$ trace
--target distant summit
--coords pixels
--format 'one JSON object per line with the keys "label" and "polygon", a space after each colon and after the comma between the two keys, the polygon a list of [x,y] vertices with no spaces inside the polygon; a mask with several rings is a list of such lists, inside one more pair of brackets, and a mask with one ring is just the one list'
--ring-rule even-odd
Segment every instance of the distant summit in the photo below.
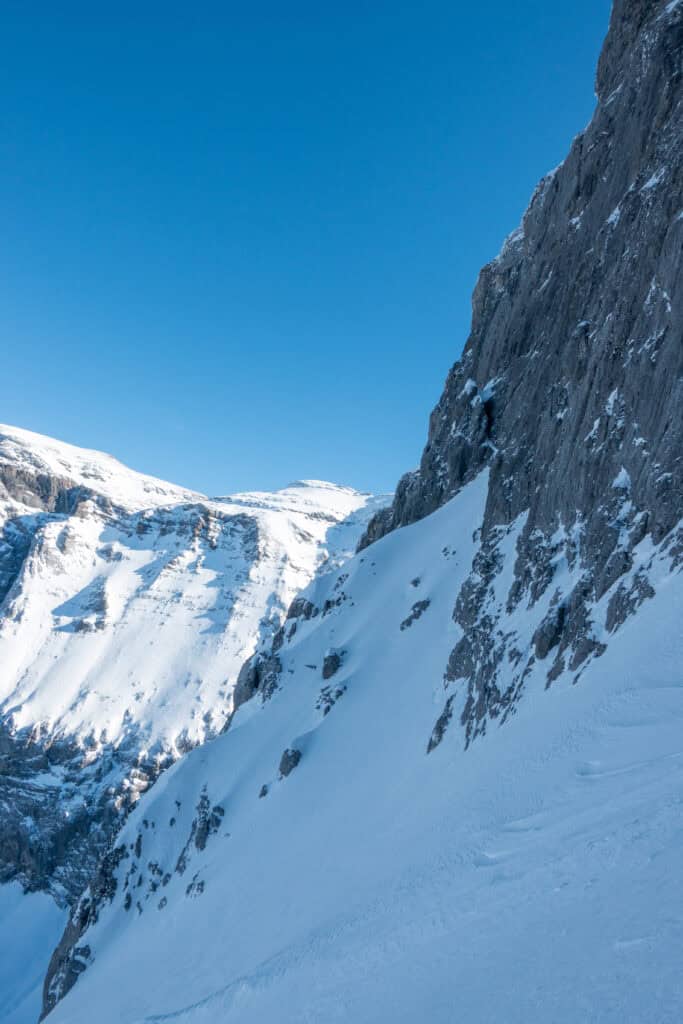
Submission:
{"label": "distant summit", "polygon": [[222,729],[230,715],[238,672],[246,658],[273,638],[296,594],[319,572],[336,568],[350,554],[379,500],[333,484],[312,481],[274,493],[256,493],[213,499],[129,469],[112,457],[9,426],[1,426],[0,439],[0,727],[3,773],[0,782],[0,878],[51,891],[59,901],[74,899],[84,887],[120,818],[169,762]]}

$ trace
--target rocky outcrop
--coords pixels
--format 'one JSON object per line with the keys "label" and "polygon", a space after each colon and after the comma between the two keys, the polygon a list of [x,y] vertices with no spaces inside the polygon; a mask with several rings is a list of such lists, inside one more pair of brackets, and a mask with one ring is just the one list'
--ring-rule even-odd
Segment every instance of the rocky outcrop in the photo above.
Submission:
{"label": "rocky outcrop", "polygon": [[401,631],[411,627],[424,613],[429,607],[430,603],[430,599],[424,599],[414,603],[408,616],[401,622],[400,627]]}
{"label": "rocky outcrop", "polygon": [[282,778],[287,778],[298,765],[302,757],[300,750],[293,748],[287,748],[282,755],[279,766],[279,773]]}
{"label": "rocky outcrop", "polygon": [[[82,938],[89,928],[97,922],[101,909],[112,901],[120,884],[125,911],[141,915],[148,906],[163,911],[167,899],[162,893],[174,876],[184,876],[197,852],[203,852],[211,838],[217,834],[224,820],[225,812],[223,806],[211,804],[204,788],[199,797],[184,844],[174,864],[144,858],[148,843],[147,834],[153,833],[157,825],[155,820],[143,819],[143,828],[129,845],[120,842],[111,846],[101,859],[91,880],[74,905],[62,938],[51,958],[43,988],[42,1020],[70,990],[91,961],[91,947]],[[186,897],[196,897],[204,892],[204,883],[196,871],[185,889]],[[117,870],[124,862],[127,869],[121,879],[117,881]],[[171,819],[170,829],[176,825],[175,819]]]}
{"label": "rocky outcrop", "polygon": [[73,986],[90,961],[91,951],[87,943],[79,944],[80,937],[89,926],[97,922],[100,907],[111,900],[116,890],[115,872],[120,863],[129,855],[124,845],[119,845],[103,855],[89,885],[77,901],[72,911],[64,933],[50,960],[43,988],[43,999],[40,1020],[44,1018],[56,1004]]}
{"label": "rocky outcrop", "polygon": [[[0,723],[0,884],[18,879],[27,890],[47,890],[61,904],[74,903],[92,877],[118,829],[140,794],[154,782],[163,766],[162,762],[147,762],[140,757],[133,737],[120,749],[98,749],[96,754],[73,739],[58,739],[45,743],[32,734],[16,734]],[[118,783],[112,792],[112,779]]]}
{"label": "rocky outcrop", "polygon": [[342,664],[344,652],[336,650],[329,650],[324,654],[322,669],[322,679],[328,680],[337,673]]}
{"label": "rocky outcrop", "polygon": [[[624,582],[610,612],[613,629],[647,596],[647,585],[631,576],[634,549],[647,537],[680,557],[681,543],[675,534],[683,515],[683,90],[682,85],[683,5],[667,0],[616,0],[597,74],[597,107],[590,125],[574,141],[566,161],[541,181],[520,226],[507,240],[500,255],[482,270],[474,293],[471,335],[430,418],[428,441],[418,470],[400,480],[393,507],[373,518],[360,547],[435,510],[486,468],[489,473],[488,500],[474,572],[455,600],[454,617],[463,634],[446,669],[447,689],[466,687],[467,698],[462,718],[468,740],[513,709],[531,663],[498,628],[502,618],[519,607],[551,605],[538,628],[532,658],[547,661],[549,684],[565,667],[576,673],[605,647],[592,628],[591,607],[621,578]],[[502,565],[501,547],[512,539],[517,547],[514,578],[502,597],[496,585]],[[570,592],[560,594],[554,581],[560,562],[575,575]],[[503,691],[498,684],[500,665],[516,659],[516,680]]]}
{"label": "rocky outcrop", "polygon": [[[259,693],[263,700],[269,699],[278,687],[280,674],[282,670],[280,661],[276,654],[259,651],[246,660],[239,673],[233,696],[233,713],[247,701]],[[232,714],[225,724],[223,731],[227,731],[232,719]]]}

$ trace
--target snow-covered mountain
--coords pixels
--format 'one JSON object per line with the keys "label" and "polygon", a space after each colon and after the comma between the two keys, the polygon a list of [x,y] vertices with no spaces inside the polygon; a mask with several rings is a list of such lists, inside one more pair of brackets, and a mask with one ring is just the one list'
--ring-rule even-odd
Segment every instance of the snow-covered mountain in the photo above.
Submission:
{"label": "snow-covered mountain", "polygon": [[683,4],[678,0],[616,0],[598,71],[596,113],[560,168],[541,182],[521,226],[481,275],[475,292],[471,336],[432,416],[421,468],[402,479],[393,506],[374,516],[357,555],[298,595],[282,628],[241,669],[238,706],[227,731],[179,761],[140,802],[75,908],[47,975],[43,1007],[55,1024],[173,1021],[186,1022],[449,1022],[674,1024],[683,1018],[679,955],[683,933],[682,829],[683,609],[683,132]]}
{"label": "snow-covered mountain", "polygon": [[223,728],[232,711],[232,697],[240,667],[253,650],[271,640],[294,597],[318,572],[331,571],[352,553],[378,500],[332,484],[306,480],[273,494],[257,493],[212,499],[131,471],[107,455],[80,449],[4,425],[0,429],[0,746],[4,770],[0,783],[0,879],[17,878],[32,888],[46,888],[59,898],[75,899],[91,874],[118,819],[166,764]]}
{"label": "snow-covered mountain", "polygon": [[[423,521],[392,533],[307,592],[292,638],[279,649],[278,689],[263,704],[258,697],[240,707],[227,733],[190,754],[160,779],[131,817],[97,884],[85,895],[52,965],[45,1005],[79,979],[48,1019],[60,1024],[178,1021],[187,1024],[322,1021],[411,1024],[416,1020],[572,1024],[577,1021],[675,1024],[683,1011],[679,955],[682,923],[681,830],[683,675],[683,576],[673,571],[668,553],[643,543],[636,560],[657,593],[625,626],[574,687],[569,672],[545,692],[545,664],[537,662],[514,720],[464,749],[464,732],[454,726],[428,755],[430,737],[444,700],[443,672],[461,631],[453,619],[453,593],[466,582],[482,546],[475,526],[483,522],[489,482],[486,470],[451,501]],[[517,645],[529,652],[540,612],[524,598],[508,621]],[[518,524],[505,533],[500,594],[511,580]],[[560,557],[553,582],[564,594],[571,588],[573,572]],[[457,691],[454,719],[465,707],[466,692]],[[598,616],[604,631],[605,601]]]}

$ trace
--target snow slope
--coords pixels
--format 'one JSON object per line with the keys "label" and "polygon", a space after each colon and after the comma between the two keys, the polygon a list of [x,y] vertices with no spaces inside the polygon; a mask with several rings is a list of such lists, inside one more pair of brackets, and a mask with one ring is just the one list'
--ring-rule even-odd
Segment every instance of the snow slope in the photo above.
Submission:
{"label": "snow slope", "polygon": [[9,738],[0,781],[0,823],[8,851],[0,841],[0,878],[19,876],[28,884],[76,897],[87,878],[62,872],[63,834],[79,816],[84,820],[75,860],[92,868],[102,849],[85,849],[90,818],[102,817],[111,793],[119,807],[135,801],[163,765],[222,729],[232,710],[232,693],[240,667],[256,647],[270,641],[294,596],[316,573],[330,571],[352,553],[367,521],[383,500],[320,481],[302,481],[274,494],[254,493],[210,499],[129,470],[107,455],[79,449],[11,427],[0,427],[0,698],[0,731]]}
{"label": "snow slope", "polygon": [[60,910],[48,895],[41,893],[24,894],[19,883],[0,886],[0,951],[0,1020],[5,1024],[35,1024],[41,1011],[42,986],[51,953],[63,930],[67,916],[65,910]]}
{"label": "snow slope", "polygon": [[[427,754],[435,718],[443,706],[442,672],[460,628],[453,620],[452,596],[473,568],[487,497],[487,470],[438,511],[389,535],[348,562],[340,572],[313,583],[280,651],[279,687],[270,699],[254,699],[239,709],[227,733],[193,752],[165,774],[128,820],[113,861],[114,899],[88,892],[76,913],[90,920],[75,955],[86,969],[49,1018],[56,1024],[139,1022],[360,1022],[477,1022],[678,1022],[683,1014],[679,956],[683,934],[682,852],[683,578],[667,544],[655,548],[647,537],[637,549],[633,573],[645,574],[654,592],[608,641],[603,656],[589,661],[577,685],[567,671],[547,691],[542,663],[532,672],[512,718],[464,750],[463,731],[454,728]],[[542,610],[520,599],[505,623],[516,645],[529,649]],[[498,588],[503,596],[512,580],[520,524],[501,528]],[[553,582],[562,593],[573,586],[573,570],[559,557]],[[610,593],[593,609],[596,622],[604,621]],[[466,687],[455,692],[454,719],[463,707]],[[51,996],[59,994],[60,972],[51,981]]]}

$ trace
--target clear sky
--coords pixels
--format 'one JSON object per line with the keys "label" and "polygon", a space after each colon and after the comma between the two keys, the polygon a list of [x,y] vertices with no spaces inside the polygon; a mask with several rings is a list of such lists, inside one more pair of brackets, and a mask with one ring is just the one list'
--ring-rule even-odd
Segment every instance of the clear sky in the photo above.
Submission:
{"label": "clear sky", "polygon": [[468,334],[471,294],[479,267],[496,254],[505,235],[517,225],[537,180],[560,161],[593,112],[595,64],[608,22],[610,0],[489,0],[485,3],[438,0],[192,2],[119,0],[114,4],[5,0],[0,35],[0,420],[104,450],[137,468],[210,493],[275,488],[299,477],[321,477],[371,490],[392,490],[399,474],[417,464],[426,436],[428,414]]}

